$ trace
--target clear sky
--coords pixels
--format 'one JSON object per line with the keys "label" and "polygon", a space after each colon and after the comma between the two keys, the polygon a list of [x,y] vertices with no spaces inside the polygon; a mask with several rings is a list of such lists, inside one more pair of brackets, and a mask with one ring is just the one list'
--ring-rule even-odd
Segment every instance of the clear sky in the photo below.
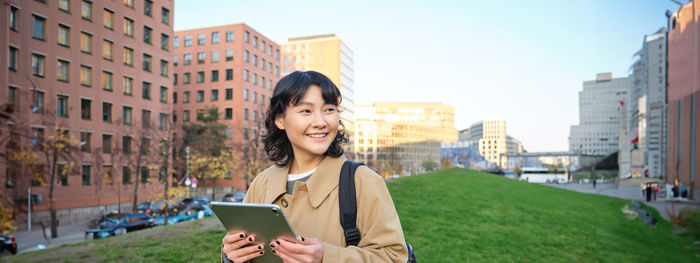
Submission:
{"label": "clear sky", "polygon": [[238,23],[245,23],[279,44],[284,43],[291,37],[335,33],[354,51],[355,104],[370,104],[376,101],[437,101],[455,107],[455,128],[462,129],[477,121],[490,118],[501,118],[507,120],[507,133],[521,140],[527,151],[567,151],[570,126],[578,123],[578,94],[584,80],[594,79],[597,72],[612,72],[614,77],[627,77],[634,53],[641,48],[644,35],[653,33],[666,25],[665,10],[675,11],[679,6],[669,0],[637,0],[447,1],[295,1],[249,0],[175,0],[175,30],[180,30]]}

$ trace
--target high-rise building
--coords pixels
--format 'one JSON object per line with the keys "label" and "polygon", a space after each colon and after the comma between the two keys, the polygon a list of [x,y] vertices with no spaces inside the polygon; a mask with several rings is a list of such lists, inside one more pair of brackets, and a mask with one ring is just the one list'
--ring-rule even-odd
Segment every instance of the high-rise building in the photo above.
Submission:
{"label": "high-rise building", "polygon": [[356,115],[354,145],[357,160],[363,162],[383,175],[396,174],[410,175],[424,172],[423,163],[427,161],[440,164],[440,142],[456,142],[458,137],[454,124],[454,109],[450,106],[439,103],[407,102],[377,102],[372,105],[356,105]]}
{"label": "high-rise building", "polygon": [[[349,128],[354,127],[354,61],[354,53],[341,39],[334,34],[329,34],[325,35],[320,35],[290,38],[287,43],[281,45],[282,54],[281,61],[283,70],[281,74],[285,75],[295,71],[317,71],[327,76],[340,90],[342,96],[341,111],[340,115],[345,127]],[[349,130],[351,137],[354,131]]]}
{"label": "high-rise building", "polygon": [[[173,78],[175,89],[173,94],[175,122],[180,127],[199,121],[207,114],[207,109],[218,108],[219,122],[227,126],[225,133],[230,139],[229,143],[234,147],[234,158],[243,159],[241,149],[245,149],[250,143],[254,143],[264,128],[264,115],[274,88],[280,76],[280,46],[244,23],[222,26],[192,29],[175,32],[173,50],[174,73]],[[238,190],[247,188],[240,162],[236,162],[237,167],[222,180],[217,181],[217,187],[234,187]]]}
{"label": "high-rise building", "polygon": [[631,86],[630,78],[613,78],[611,73],[602,73],[597,75],[596,80],[583,81],[583,90],[579,92],[579,124],[571,127],[569,139],[569,148],[571,152],[580,152],[584,154],[595,155],[606,155],[618,151],[620,128],[620,119],[624,118],[628,115],[627,110],[622,107],[628,100]]}
{"label": "high-rise building", "polygon": [[[0,39],[7,52],[0,52],[0,60],[8,62],[8,68],[0,71],[0,83],[4,90],[0,95],[0,179],[1,183],[0,200],[7,206],[15,206],[21,211],[26,211],[27,193],[30,187],[32,195],[41,196],[44,201],[33,206],[32,222],[48,221],[48,214],[50,174],[56,164],[53,196],[58,219],[64,224],[87,218],[98,218],[100,211],[127,210],[134,197],[134,190],[138,182],[138,200],[151,200],[164,195],[163,183],[168,181],[169,160],[159,154],[159,141],[167,138],[172,99],[169,95],[172,91],[170,50],[173,33],[173,1],[96,1],[64,0],[60,1],[3,1],[2,12],[6,17],[0,21]],[[60,146],[40,147],[54,140],[57,131],[76,139],[74,147],[64,150]],[[29,149],[40,157],[37,162],[20,161],[11,156]],[[16,218],[19,229],[26,229],[26,218]],[[46,155],[57,148],[57,159]]]}
{"label": "high-rise building", "polygon": [[478,149],[482,156],[488,161],[494,163],[499,164],[499,155],[507,152],[506,135],[506,121],[495,119],[493,120],[485,120],[481,122],[481,125],[471,126],[474,127],[482,127],[482,137],[478,141]]}
{"label": "high-rise building", "polygon": [[682,192],[686,191],[690,199],[697,199],[695,192],[699,190],[700,186],[694,182],[700,174],[700,141],[700,130],[697,125],[700,120],[700,111],[697,105],[697,98],[700,94],[700,48],[697,41],[697,37],[700,33],[700,20],[697,16],[700,12],[700,8],[695,0],[691,0],[672,14],[668,39],[668,141],[667,182],[673,184],[678,183]]}

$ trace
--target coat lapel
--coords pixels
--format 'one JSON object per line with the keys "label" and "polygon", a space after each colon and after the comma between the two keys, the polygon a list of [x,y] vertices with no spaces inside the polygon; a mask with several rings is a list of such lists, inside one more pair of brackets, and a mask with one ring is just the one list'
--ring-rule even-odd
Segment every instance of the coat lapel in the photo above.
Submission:
{"label": "coat lapel", "polygon": [[311,204],[313,208],[318,208],[321,204],[338,185],[339,174],[343,164],[347,159],[343,156],[337,158],[328,156],[326,156],[322,161],[317,169],[306,183],[308,190]]}
{"label": "coat lapel", "polygon": [[268,184],[266,190],[264,201],[266,204],[270,204],[274,203],[277,198],[286,193],[286,187],[287,177],[290,163],[282,167],[275,165],[271,167],[270,175],[268,179]]}

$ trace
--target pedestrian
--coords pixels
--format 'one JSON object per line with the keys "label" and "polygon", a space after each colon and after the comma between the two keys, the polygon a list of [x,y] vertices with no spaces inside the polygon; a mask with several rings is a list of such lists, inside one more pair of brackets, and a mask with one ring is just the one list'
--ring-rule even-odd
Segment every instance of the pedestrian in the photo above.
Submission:
{"label": "pedestrian", "polygon": [[357,227],[363,236],[357,246],[346,246],[344,232],[339,219],[338,184],[341,167],[346,160],[342,145],[348,141],[346,131],[340,119],[341,94],[338,88],[323,74],[312,71],[295,71],[280,80],[274,89],[268,108],[264,124],[267,131],[263,137],[264,147],[269,159],[276,163],[259,174],[251,184],[243,203],[262,203],[279,205],[295,233],[299,235],[298,240],[281,237],[269,244],[255,243],[255,233],[238,232],[228,233],[222,241],[222,261],[244,262],[264,255],[264,246],[269,245],[272,252],[286,262],[407,262],[408,253],[399,219],[390,195],[382,178],[366,166],[358,167],[355,174],[357,201]]}

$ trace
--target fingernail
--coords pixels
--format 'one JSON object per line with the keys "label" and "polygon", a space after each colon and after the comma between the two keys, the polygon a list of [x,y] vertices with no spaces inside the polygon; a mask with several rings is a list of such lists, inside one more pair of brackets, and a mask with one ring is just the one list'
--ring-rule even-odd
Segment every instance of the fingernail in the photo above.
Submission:
{"label": "fingernail", "polygon": [[270,247],[274,248],[275,247],[274,243],[270,243]]}
{"label": "fingernail", "polygon": [[240,234],[239,236],[240,238],[244,238],[246,236],[244,234]]}
{"label": "fingernail", "polygon": [[253,241],[252,237],[249,237],[248,240],[252,242]]}
{"label": "fingernail", "polygon": [[258,249],[262,249],[262,245],[261,247],[259,244]]}
{"label": "fingernail", "polygon": [[301,237],[302,242],[306,241],[305,240],[304,237]]}
{"label": "fingernail", "polygon": [[280,244],[279,240],[274,241],[278,244]]}
{"label": "fingernail", "polygon": [[276,254],[276,251],[273,249],[271,250],[273,254]]}
{"label": "fingernail", "polygon": [[261,251],[260,254],[261,255],[263,255],[265,253]]}

